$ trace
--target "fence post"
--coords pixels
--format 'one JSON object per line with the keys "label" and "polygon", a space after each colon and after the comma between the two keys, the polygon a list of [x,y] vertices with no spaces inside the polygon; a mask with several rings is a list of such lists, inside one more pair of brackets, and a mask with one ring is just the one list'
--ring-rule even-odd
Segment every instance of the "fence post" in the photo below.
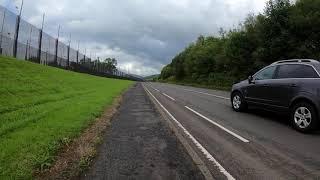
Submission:
{"label": "fence post", "polygon": [[71,33],[70,35],[69,42],[67,48],[67,70],[70,66],[70,54],[71,40]]}
{"label": "fence post", "polygon": [[13,54],[13,55],[16,59],[17,55],[18,41],[19,33],[20,25],[21,17],[23,6],[24,0],[22,0],[19,14],[17,17],[15,30],[14,39]]}
{"label": "fence post", "polygon": [[78,66],[79,63],[79,54],[80,42],[78,40],[78,47],[76,57],[76,62]]}
{"label": "fence post", "polygon": [[28,60],[28,50],[29,44],[29,40],[27,40],[27,43],[25,53],[25,60]]}
{"label": "fence post", "polygon": [[76,54],[76,63],[79,64],[79,49]]}
{"label": "fence post", "polygon": [[60,26],[59,24],[58,31],[58,36],[55,43],[55,52],[54,63],[57,67],[58,65],[58,60],[57,62],[58,54],[58,46],[59,42],[60,30]]}
{"label": "fence post", "polygon": [[48,65],[48,51],[46,51],[46,56],[45,65]]}
{"label": "fence post", "polygon": [[39,64],[41,63],[41,59],[42,45],[43,28],[44,24],[44,20],[45,14],[43,14],[43,17],[42,26],[40,30],[39,37],[38,47],[37,60]]}
{"label": "fence post", "polygon": [[70,60],[70,45],[68,45],[67,48],[67,68],[69,68]]}
{"label": "fence post", "polygon": [[2,45],[3,39],[4,23],[5,23],[6,11],[8,10],[4,9],[3,17],[2,21],[1,32],[0,47],[0,54],[3,54],[3,49]]}
{"label": "fence post", "polygon": [[19,14],[17,17],[15,29],[14,41],[13,50],[13,57],[16,58],[17,56],[18,39],[19,35],[20,23],[21,17]]}
{"label": "fence post", "polygon": [[41,53],[42,49],[41,51],[42,45],[42,36],[43,32],[42,34],[43,30],[41,28],[39,35],[38,49],[37,56],[37,63],[39,63],[40,65],[41,61]]}
{"label": "fence post", "polygon": [[54,63],[57,67],[58,63],[57,59],[58,57],[58,43],[59,43],[58,39],[56,39],[55,46],[55,52],[54,59]]}

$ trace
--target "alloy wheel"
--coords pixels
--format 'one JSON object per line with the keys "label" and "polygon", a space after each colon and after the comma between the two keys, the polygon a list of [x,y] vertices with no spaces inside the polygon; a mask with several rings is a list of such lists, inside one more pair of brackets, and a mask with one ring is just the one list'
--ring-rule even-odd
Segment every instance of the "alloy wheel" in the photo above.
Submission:
{"label": "alloy wheel", "polygon": [[239,95],[235,95],[233,98],[233,106],[235,109],[239,109],[241,105],[241,97]]}
{"label": "alloy wheel", "polygon": [[298,107],[295,111],[294,117],[294,121],[297,126],[302,129],[304,129],[308,127],[311,123],[312,119],[312,115],[310,110],[308,108],[304,107]]}

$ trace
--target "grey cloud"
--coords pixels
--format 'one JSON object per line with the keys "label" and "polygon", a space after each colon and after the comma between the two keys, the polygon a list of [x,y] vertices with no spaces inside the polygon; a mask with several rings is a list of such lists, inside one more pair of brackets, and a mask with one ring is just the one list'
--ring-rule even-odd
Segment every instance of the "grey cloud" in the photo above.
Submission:
{"label": "grey cloud", "polygon": [[96,52],[98,56],[104,58],[109,56],[118,58],[119,66],[124,69],[130,67],[130,72],[142,75],[147,75],[159,72],[164,65],[170,62],[171,58],[182,49],[201,34],[208,35],[216,34],[220,27],[227,29],[236,25],[242,21],[247,14],[260,12],[262,11],[266,0],[203,0],[199,1],[185,0],[159,0],[155,1],[145,0],[86,0],[82,1],[72,0],[43,0],[33,1],[25,0],[25,8],[23,12],[23,17],[39,27],[41,23],[41,14],[46,12],[46,23],[45,30],[51,34],[56,36],[58,23],[62,25],[62,35],[66,40],[69,33],[72,32],[72,40],[79,40],[86,45],[89,50]]}

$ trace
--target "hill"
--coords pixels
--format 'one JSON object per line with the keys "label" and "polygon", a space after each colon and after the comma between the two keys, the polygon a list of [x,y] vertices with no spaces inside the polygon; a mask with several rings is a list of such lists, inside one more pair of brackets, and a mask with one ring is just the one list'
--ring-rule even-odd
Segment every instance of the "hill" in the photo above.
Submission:
{"label": "hill", "polygon": [[1,151],[0,156],[0,179],[30,179],[34,170],[41,169],[51,164],[58,149],[64,142],[69,141],[80,134],[82,130],[88,126],[95,118],[100,116],[104,109],[110,105],[114,99],[130,86],[133,82],[124,80],[111,79],[82,74],[23,61],[19,61],[12,58],[0,57],[0,147]]}
{"label": "hill", "polygon": [[152,75],[144,77],[145,80],[154,80],[154,79],[159,77],[161,75],[159,74],[154,74],[156,75]]}

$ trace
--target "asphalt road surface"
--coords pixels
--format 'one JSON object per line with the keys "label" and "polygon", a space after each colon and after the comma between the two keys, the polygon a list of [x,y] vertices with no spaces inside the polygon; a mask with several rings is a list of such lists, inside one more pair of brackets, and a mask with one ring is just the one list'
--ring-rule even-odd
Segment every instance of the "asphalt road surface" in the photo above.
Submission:
{"label": "asphalt road surface", "polygon": [[246,113],[237,113],[232,110],[229,97],[229,92],[212,90],[175,85],[158,83],[142,83],[146,90],[155,101],[160,104],[161,108],[167,115],[179,128],[182,134],[188,137],[188,142],[205,163],[213,176],[217,179],[320,179],[320,133],[316,132],[312,134],[302,134],[292,129],[289,125],[286,117],[281,116],[267,112],[255,110],[251,110]]}

